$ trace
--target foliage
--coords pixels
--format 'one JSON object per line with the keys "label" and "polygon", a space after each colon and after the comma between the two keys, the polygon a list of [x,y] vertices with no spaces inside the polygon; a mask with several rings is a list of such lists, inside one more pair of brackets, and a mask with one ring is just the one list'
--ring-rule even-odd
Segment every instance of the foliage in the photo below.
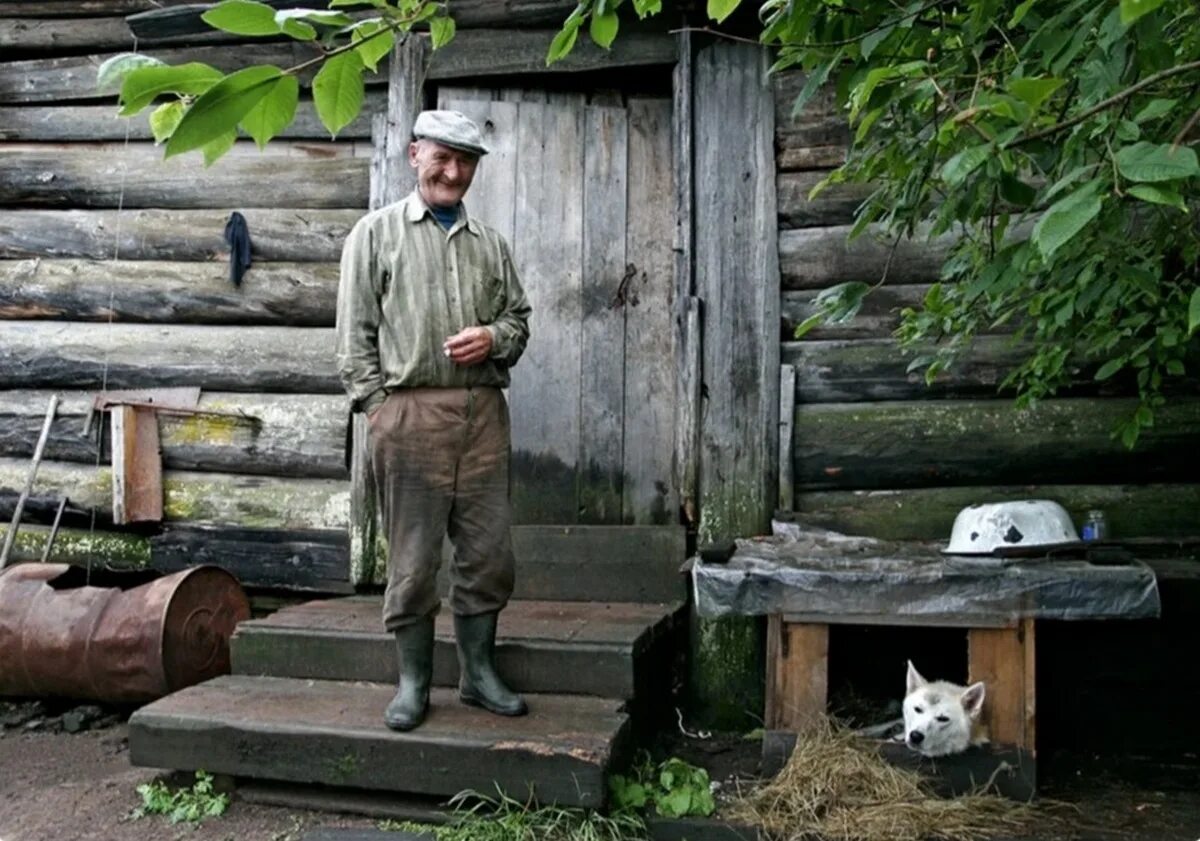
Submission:
{"label": "foliage", "polygon": [[[1098,383],[1120,376],[1139,391],[1140,405],[1118,432],[1131,447],[1165,399],[1164,389],[1193,363],[1200,318],[1197,229],[1192,217],[1200,168],[1190,144],[1200,115],[1200,7],[1184,0],[928,0],[767,0],[758,7],[762,41],[778,49],[777,69],[800,67],[808,79],[794,106],[797,113],[821,91],[833,90],[851,125],[853,138],[846,161],[813,191],[844,183],[870,184],[874,189],[858,210],[851,236],[880,235],[889,239],[954,234],[957,240],[921,307],[903,311],[899,337],[931,382],[982,332],[1012,329],[1025,357],[1001,384],[1014,389],[1023,405],[1090,378]],[[818,303],[818,316],[799,327],[853,317],[866,289],[860,283],[829,290]],[[564,33],[620,3],[583,1],[563,28]],[[737,0],[708,0],[709,16],[718,21],[741,5]]]}
{"label": "foliage", "polygon": [[[315,111],[333,137],[355,119],[362,110],[365,72],[376,72],[380,61],[417,26],[428,27],[434,50],[452,41],[456,27],[443,2],[435,0],[330,0],[326,9],[302,8],[278,10],[256,0],[223,0],[201,16],[214,29],[248,37],[288,37],[313,44],[315,57],[289,68],[258,64],[227,74],[201,62],[172,66],[138,53],[121,53],[100,66],[96,83],[101,90],[119,89],[120,115],[130,117],[156,104],[149,118],[156,142],[165,144],[166,158],[198,149],[209,166],[231,149],[241,130],[261,148],[293,122],[300,97],[300,77],[319,64],[312,86]],[[370,15],[350,14],[339,7],[372,6]]]}
{"label": "foliage", "polygon": [[536,807],[501,794],[494,798],[472,792],[463,792],[450,801],[456,812],[454,820],[442,826],[426,825],[411,822],[383,821],[379,826],[386,831],[405,831],[432,835],[438,841],[636,841],[647,837],[645,825],[641,818],[627,810],[616,810],[609,816],[590,810],[549,806]]}
{"label": "foliage", "polygon": [[214,793],[212,776],[199,769],[195,775],[195,781],[190,788],[182,788],[173,792],[161,781],[139,785],[136,790],[142,799],[142,804],[133,811],[132,817],[136,819],[151,814],[166,815],[172,824],[182,822],[198,823],[209,817],[215,817],[224,814],[229,804],[229,794]]}
{"label": "foliage", "polygon": [[629,775],[612,775],[609,779],[609,788],[615,809],[641,809],[653,806],[656,813],[666,817],[710,816],[716,808],[706,770],[674,757],[655,765],[648,755],[643,754]]}

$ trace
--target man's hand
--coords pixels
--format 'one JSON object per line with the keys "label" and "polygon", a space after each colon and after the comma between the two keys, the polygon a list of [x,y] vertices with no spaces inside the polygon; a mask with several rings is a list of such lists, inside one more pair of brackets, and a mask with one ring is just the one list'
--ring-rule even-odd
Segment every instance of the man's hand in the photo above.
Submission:
{"label": "man's hand", "polygon": [[456,364],[465,366],[477,364],[488,358],[492,347],[492,336],[491,331],[484,327],[468,327],[457,334],[446,339],[443,346],[445,354]]}

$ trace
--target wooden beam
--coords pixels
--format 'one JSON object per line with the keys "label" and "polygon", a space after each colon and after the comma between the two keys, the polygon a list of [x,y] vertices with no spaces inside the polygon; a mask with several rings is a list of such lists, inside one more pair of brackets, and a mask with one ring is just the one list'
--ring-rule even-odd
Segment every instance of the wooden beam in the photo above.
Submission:
{"label": "wooden beam", "polygon": [[96,324],[73,322],[32,321],[5,323],[5,340],[0,346],[0,388],[66,388],[97,389],[106,383],[109,388],[197,386],[207,389],[256,392],[343,393],[334,365],[333,330],[324,328],[184,325]]}
{"label": "wooden beam", "polygon": [[[64,18],[45,15],[39,18],[27,17],[13,18],[8,16],[8,5],[0,5],[0,49],[11,56],[42,56],[88,50],[133,51],[139,46],[173,40],[171,35],[153,35],[136,38],[125,18],[118,16],[108,17]],[[238,40],[242,37],[219,31],[205,25],[203,29],[187,38],[189,44],[227,43]]]}
{"label": "wooden beam", "polygon": [[125,15],[160,8],[166,6],[192,4],[196,0],[63,0],[59,2],[25,2],[21,0],[6,0],[0,8],[5,18],[37,18],[56,17],[69,18],[111,15]]}
{"label": "wooden beam", "polygon": [[799,492],[796,498],[796,517],[800,522],[849,534],[865,535],[883,539],[948,541],[955,516],[964,507],[982,502],[1043,498],[1060,502],[1079,523],[1090,509],[1104,509],[1114,535],[1119,538],[1150,537],[1189,537],[1200,534],[1200,484],[1183,483],[1146,485],[1027,485],[946,487],[902,490]]}
{"label": "wooden beam", "polygon": [[[309,208],[366,208],[368,188],[368,160],[356,156],[353,144],[273,144],[268,154],[261,154],[251,143],[241,143],[217,166],[207,169],[196,166],[196,158],[163,160],[161,148],[141,143],[126,146],[114,145],[44,144],[10,145],[0,148],[0,204],[36,207],[141,208],[286,207]],[[287,178],[277,177],[286,170]]]}
{"label": "wooden beam", "polygon": [[768,616],[767,659],[767,681],[765,727],[772,730],[802,731],[826,714],[828,691],[828,675],[829,629],[827,624],[806,624],[785,622],[779,615]]}
{"label": "wooden beam", "polygon": [[[828,326],[820,324],[806,332],[802,340],[886,339],[893,335],[900,322],[900,311],[906,307],[920,307],[929,288],[928,284],[908,284],[895,286],[885,286],[872,290],[866,297],[858,314],[848,322]],[[784,291],[781,301],[782,336],[785,342],[794,341],[795,328],[819,311],[814,301],[820,293],[816,290]]]}
{"label": "wooden beam", "polygon": [[910,401],[800,405],[795,412],[794,461],[797,490],[892,488],[1019,483],[1137,483],[1187,481],[1196,475],[1190,463],[1178,455],[1196,445],[1200,423],[1200,401],[1179,397],[1156,410],[1155,425],[1143,431],[1136,450],[1129,450],[1111,433],[1121,419],[1131,416],[1138,405],[1135,399],[1072,398],[1041,400],[1034,409],[1018,410],[1012,400]]}
{"label": "wooden beam", "polygon": [[794,472],[795,400],[795,370],[793,366],[785,364],[780,366],[779,469],[779,492],[777,508],[784,510],[791,510],[794,504],[795,482]]}
{"label": "wooden beam", "polygon": [[780,261],[783,287],[788,290],[820,290],[846,281],[859,281],[875,284],[886,274],[887,284],[909,284],[930,283],[940,276],[941,266],[955,240],[953,236],[945,235],[931,241],[924,235],[902,240],[896,246],[873,227],[855,240],[848,241],[851,225],[835,225],[831,222],[824,226],[781,231],[779,237]]}
{"label": "wooden beam", "polygon": [[[158,422],[164,465],[172,469],[320,478],[345,478],[346,399],[341,395],[299,394],[243,394],[205,391],[197,408],[223,414],[159,414]],[[81,435],[94,394],[90,392],[65,392],[46,446],[47,459],[95,465],[98,459],[107,464],[110,453],[97,454],[95,439]],[[0,456],[26,458],[32,453],[46,400],[52,392],[9,390],[0,403]]]}
{"label": "wooden beam", "polygon": [[338,274],[337,263],[283,263],[255,262],[237,288],[230,283],[228,266],[215,262],[115,261],[37,259],[0,261],[0,318],[9,320],[54,319],[73,321],[97,321],[310,326],[332,327],[335,317]]}
{"label": "wooden beam", "polygon": [[[176,210],[68,210],[0,209],[0,258],[50,257],[101,260],[217,261],[228,259],[229,247],[222,236],[230,212],[216,209]],[[284,208],[243,208],[252,239],[252,257],[257,261],[289,261],[338,262],[344,237],[363,212],[359,209],[339,210]]]}
{"label": "wooden beam", "polygon": [[[116,141],[147,141],[154,139],[148,121],[148,111],[128,118],[119,117],[113,105],[86,104],[76,105],[37,104],[20,106],[0,106],[0,140],[9,142]],[[304,98],[298,105],[295,121],[278,135],[279,140],[330,140],[329,132],[320,122],[310,99]],[[383,90],[373,89],[367,91],[363,109],[357,119],[338,133],[339,141],[364,140],[370,138],[370,118],[382,109],[385,96]]]}
{"label": "wooden beam", "polygon": [[1024,619],[1013,629],[972,629],[968,631],[969,682],[985,682],[984,721],[988,727],[991,741],[1002,746],[1013,746],[1023,749],[1036,756],[1036,714],[1035,623],[1033,619]]}
{"label": "wooden beam", "polygon": [[[101,530],[83,527],[60,529],[45,560],[51,563],[65,563],[81,566],[93,565],[116,569],[142,569],[150,563],[150,550],[148,537],[139,534]],[[52,529],[44,525],[23,524],[18,533],[9,560],[14,563],[41,562]],[[8,535],[9,524],[0,524],[0,540]]]}
{"label": "wooden beam", "polygon": [[809,198],[810,191],[828,175],[828,171],[815,170],[802,172],[784,172],[777,177],[779,226],[784,229],[849,225],[853,222],[857,207],[874,191],[870,185],[854,184],[840,184],[830,186],[813,198]]}
{"label": "wooden beam", "polygon": [[[345,480],[303,479],[178,471],[164,473],[164,518],[165,522],[240,526],[269,529],[345,529],[348,524],[348,490]],[[111,470],[106,466],[98,467],[46,461],[39,472],[38,484],[26,510],[26,521],[45,524],[52,520],[61,496],[66,495],[71,502],[63,519],[66,528],[91,528],[93,513],[98,527],[104,528],[112,523]],[[9,518],[28,467],[27,459],[0,458],[0,518]]]}
{"label": "wooden beam", "polygon": [[113,496],[113,523],[119,525],[162,522],[163,517],[162,464],[157,419],[154,409],[148,407],[117,405],[111,409]]}

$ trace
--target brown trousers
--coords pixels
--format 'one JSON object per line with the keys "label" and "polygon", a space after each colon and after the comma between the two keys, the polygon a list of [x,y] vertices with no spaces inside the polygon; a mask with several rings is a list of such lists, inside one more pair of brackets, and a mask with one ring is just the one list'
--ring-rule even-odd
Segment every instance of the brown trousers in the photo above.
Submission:
{"label": "brown trousers", "polygon": [[371,450],[383,526],[389,544],[388,577],[383,610],[384,627],[392,631],[438,611],[440,605],[436,582],[444,538],[448,535],[455,549],[450,575],[449,605],[456,615],[474,615],[503,609],[513,591],[514,563],[509,530],[511,519],[509,492],[510,424],[507,405],[501,389],[490,387],[469,388],[412,388],[396,390],[369,419]]}

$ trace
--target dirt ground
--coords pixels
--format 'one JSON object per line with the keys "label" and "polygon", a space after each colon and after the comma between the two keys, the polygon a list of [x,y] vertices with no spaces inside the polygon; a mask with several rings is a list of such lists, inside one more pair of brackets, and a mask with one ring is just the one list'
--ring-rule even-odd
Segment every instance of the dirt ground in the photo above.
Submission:
{"label": "dirt ground", "polygon": [[[162,776],[158,771],[130,766],[123,713],[100,709],[80,715],[75,707],[41,708],[33,717],[0,701],[0,841],[299,841],[311,827],[376,827],[377,821],[366,818],[259,805],[234,799],[227,813],[198,825],[171,825],[161,816],[129,817],[140,801],[136,786]],[[1077,837],[1110,841],[1197,841],[1200,837],[1200,766],[1165,767],[1115,768],[1109,762],[1077,758],[1056,764],[1046,794],[1075,804],[1079,812],[1072,831],[1054,830],[1038,836],[1038,841]],[[719,736],[685,745],[678,740],[667,748],[709,768],[715,781],[754,773],[758,742]]]}

